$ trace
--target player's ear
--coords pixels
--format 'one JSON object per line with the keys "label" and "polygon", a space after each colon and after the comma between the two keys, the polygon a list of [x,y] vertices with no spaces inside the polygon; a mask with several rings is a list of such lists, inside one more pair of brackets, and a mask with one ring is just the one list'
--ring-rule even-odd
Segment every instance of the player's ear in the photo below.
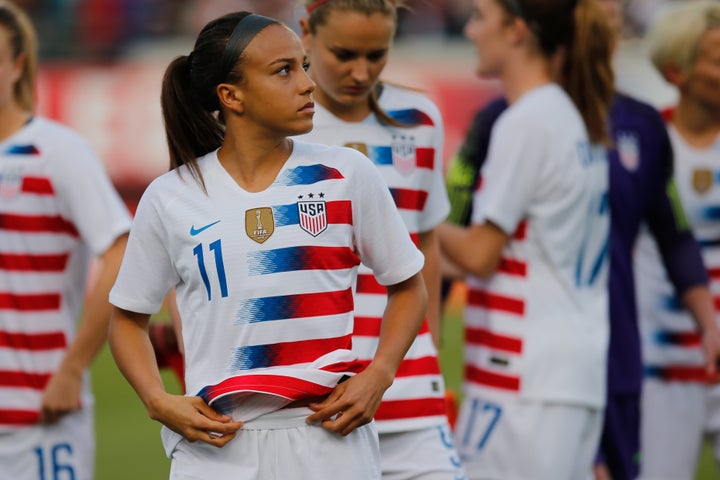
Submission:
{"label": "player's ear", "polygon": [[671,84],[677,87],[679,87],[686,81],[687,77],[683,69],[674,64],[667,64],[662,70],[663,77]]}
{"label": "player's ear", "polygon": [[309,53],[310,51],[310,46],[311,40],[313,36],[310,28],[308,18],[301,18],[299,22],[301,29],[301,38],[305,51]]}
{"label": "player's ear", "polygon": [[216,91],[220,105],[231,111],[240,114],[244,113],[243,92],[236,84],[222,83],[216,87]]}

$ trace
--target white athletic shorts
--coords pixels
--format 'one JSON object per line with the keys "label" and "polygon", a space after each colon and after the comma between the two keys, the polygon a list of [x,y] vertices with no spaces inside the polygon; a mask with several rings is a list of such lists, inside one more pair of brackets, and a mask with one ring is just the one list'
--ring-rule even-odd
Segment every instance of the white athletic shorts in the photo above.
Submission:
{"label": "white athletic shorts", "polygon": [[702,447],[706,417],[707,387],[698,383],[682,382],[667,382],[649,378],[644,381],[641,399],[641,468],[640,479],[649,480],[693,480]]}
{"label": "white athletic shorts", "polygon": [[459,455],[455,447],[451,431],[448,424],[398,433],[382,433],[379,436],[380,441],[382,480],[462,480],[466,479]]}
{"label": "white athletic shorts", "polygon": [[95,446],[94,427],[94,414],[92,406],[85,407],[67,415],[54,425],[25,427],[9,432],[0,432],[0,480],[92,480],[94,476]]}
{"label": "white athletic shorts", "polygon": [[462,404],[455,430],[455,441],[468,478],[474,480],[575,480],[588,478],[598,451],[602,427],[603,410],[567,404],[533,402],[511,399],[497,402],[467,397]]}
{"label": "white athletic shorts", "polygon": [[[357,429],[345,437],[329,431],[318,425],[307,425],[304,419],[313,413],[309,408],[283,408],[246,423],[233,440],[220,449],[203,442],[191,443],[183,439],[179,441],[171,452],[171,465],[170,480],[201,480],[222,479],[245,480],[278,480],[301,479],[324,480],[365,480],[380,479],[380,458],[378,436],[373,422]],[[169,431],[163,428],[163,437],[167,436]]]}

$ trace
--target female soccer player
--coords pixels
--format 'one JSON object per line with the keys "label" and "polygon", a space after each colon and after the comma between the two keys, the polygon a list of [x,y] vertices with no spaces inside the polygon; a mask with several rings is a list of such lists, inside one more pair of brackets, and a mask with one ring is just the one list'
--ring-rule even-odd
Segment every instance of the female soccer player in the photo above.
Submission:
{"label": "female soccer player", "polygon": [[[710,387],[708,382],[718,380],[710,376],[706,366],[710,327],[699,328],[674,294],[671,283],[662,268],[657,247],[648,235],[643,235],[638,243],[635,265],[637,276],[646,378],[643,384],[641,434],[642,456],[641,479],[694,478],[706,428],[710,432],[716,460],[720,463],[720,416],[718,387]],[[710,277],[710,288],[716,299],[720,289],[720,224],[717,213],[720,202],[720,190],[716,173],[720,162],[720,37],[720,3],[707,1],[692,1],[669,9],[653,23],[648,39],[653,63],[668,82],[677,87],[679,94],[678,104],[669,114],[668,130],[675,155],[674,166],[678,196],[687,211],[686,222],[692,229],[702,249],[702,256]]]}
{"label": "female soccer player", "polygon": [[471,227],[465,228],[443,224],[439,230],[441,246],[447,257],[468,273],[468,304],[466,309],[465,398],[457,424],[456,443],[470,478],[518,478],[569,479],[586,478],[592,468],[601,432],[605,391],[608,336],[607,289],[609,215],[608,210],[608,167],[604,145],[608,140],[607,115],[613,92],[611,28],[594,0],[474,0],[474,12],[464,31],[479,52],[478,75],[499,77],[510,106],[500,116],[491,133],[489,151],[475,195]]}
{"label": "female soccer player", "polygon": [[[313,95],[317,103],[313,130],[301,138],[331,145],[350,146],[368,155],[384,178],[407,229],[425,257],[423,273],[429,295],[427,320],[402,363],[394,383],[386,392],[375,418],[380,437],[383,479],[456,479],[464,476],[456,450],[453,445],[444,404],[445,391],[436,348],[439,319],[439,253],[434,229],[447,215],[449,208],[442,173],[443,121],[436,106],[420,93],[381,82],[379,78],[386,64],[397,24],[397,8],[402,5],[391,0],[320,0],[306,2],[308,15],[301,23],[303,42],[310,61],[309,75],[318,83]],[[379,284],[368,267],[361,264],[357,288],[353,349],[365,361],[372,359],[378,345],[381,318],[385,309],[386,289]]]}
{"label": "female soccer player", "polygon": [[[422,278],[422,255],[412,243],[377,171],[365,157],[352,150],[293,141],[289,137],[312,129],[314,83],[307,74],[305,54],[299,38],[287,27],[267,17],[240,11],[218,18],[202,28],[191,54],[176,58],[166,69],[161,100],[173,170],[155,180],[141,199],[120,273],[110,297],[115,307],[109,342],[119,367],[136,390],[151,416],[164,424],[163,443],[171,462],[171,478],[288,479],[379,478],[379,450],[372,418],[426,312],[427,297]],[[159,309],[166,294],[174,285],[181,319],[186,366],[186,396],[170,395],[164,390],[146,331],[149,315]],[[353,304],[352,288],[360,261],[371,266],[378,280],[389,289],[379,349],[368,365],[351,352]]]}
{"label": "female soccer player", "polygon": [[[120,265],[130,224],[130,216],[98,159],[83,139],[65,127],[34,114],[36,95],[37,48],[35,32],[25,13],[12,3],[2,0],[0,4],[0,466],[0,477],[20,480],[56,477],[83,480],[94,478],[95,441],[93,400],[87,369],[105,342],[111,310],[107,297]],[[99,275],[90,295],[86,298],[86,278],[91,257],[100,259]]]}

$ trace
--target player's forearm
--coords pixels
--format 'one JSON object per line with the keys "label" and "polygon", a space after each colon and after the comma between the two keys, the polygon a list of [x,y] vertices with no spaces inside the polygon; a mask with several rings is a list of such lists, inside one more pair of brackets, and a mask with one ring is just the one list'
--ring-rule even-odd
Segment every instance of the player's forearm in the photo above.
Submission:
{"label": "player's forearm", "polygon": [[427,311],[427,293],[421,272],[399,284],[388,287],[388,301],[383,318],[377,350],[370,366],[381,370],[386,373],[391,384],[400,364],[417,334]]}
{"label": "player's forearm", "polygon": [[708,332],[717,329],[716,322],[716,315],[712,295],[707,287],[703,285],[700,285],[686,289],[681,298],[684,305],[694,318],[699,329],[703,332]]}
{"label": "player's forearm", "polygon": [[500,229],[489,223],[467,227],[460,227],[445,222],[436,229],[442,254],[453,264],[467,272],[471,273],[480,278],[486,278],[493,274],[499,264],[503,249],[508,240],[508,236]]}
{"label": "player's forearm", "polygon": [[428,297],[426,317],[431,336],[436,347],[439,347],[441,301],[440,300],[441,281],[440,266],[440,258],[439,247],[436,235],[434,231],[420,233],[420,249],[425,257],[425,261],[422,273],[426,288]]}
{"label": "player's forearm", "polygon": [[83,309],[83,316],[80,322],[73,342],[69,347],[61,364],[60,369],[80,376],[90,365],[106,341],[109,321],[112,307],[108,300],[109,293],[115,281],[123,256],[128,235],[122,235],[113,244],[101,257],[100,268],[97,280]]}
{"label": "player's forearm", "polygon": [[135,313],[116,308],[114,308],[108,334],[108,340],[111,352],[119,369],[134,389],[146,407],[151,417],[154,418],[155,402],[166,393],[158,367],[154,352],[147,331],[151,315]]}

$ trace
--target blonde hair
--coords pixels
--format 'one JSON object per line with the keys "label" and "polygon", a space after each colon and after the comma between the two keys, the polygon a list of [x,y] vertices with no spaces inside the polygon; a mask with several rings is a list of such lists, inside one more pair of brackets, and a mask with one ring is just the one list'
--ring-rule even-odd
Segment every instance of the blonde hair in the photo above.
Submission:
{"label": "blonde hair", "polygon": [[663,10],[654,21],[647,37],[651,61],[663,76],[667,67],[674,66],[686,73],[690,71],[697,57],[699,44],[703,35],[709,30],[720,27],[720,3],[713,1],[702,0],[689,2],[673,6]]}
{"label": "blonde hair", "polygon": [[24,55],[23,69],[20,77],[13,86],[14,100],[25,110],[34,111],[36,101],[35,90],[35,84],[37,73],[38,56],[37,49],[37,40],[35,30],[30,20],[23,10],[12,2],[5,0],[0,0],[0,27],[4,28],[10,35],[10,46],[14,61]]}

